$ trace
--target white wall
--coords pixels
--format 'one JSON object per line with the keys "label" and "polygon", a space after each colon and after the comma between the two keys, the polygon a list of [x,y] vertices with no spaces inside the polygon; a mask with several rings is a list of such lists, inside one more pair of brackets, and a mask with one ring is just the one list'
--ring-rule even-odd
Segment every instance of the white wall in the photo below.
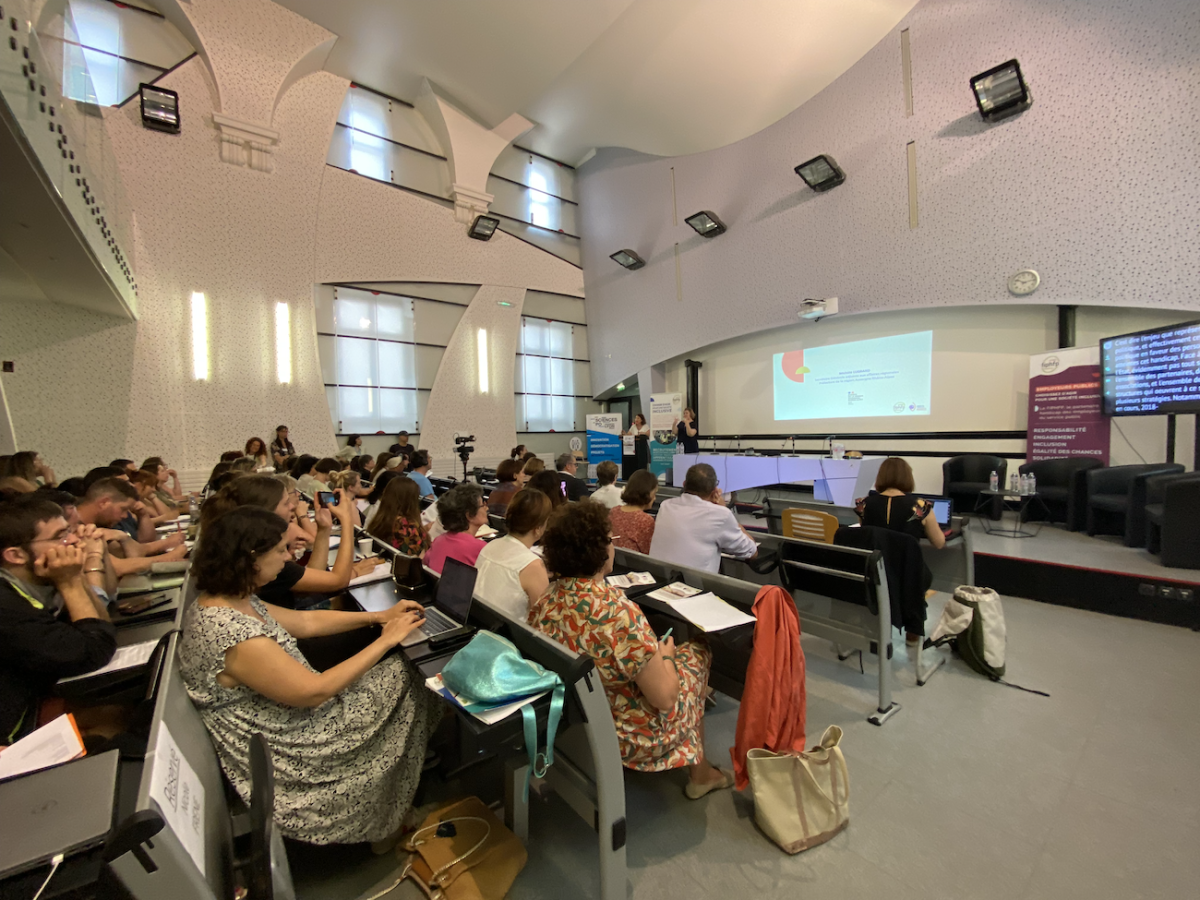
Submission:
{"label": "white wall", "polygon": [[[1200,5],[1193,0],[990,0],[922,0],[888,36],[820,94],[774,125],[735,144],[693,156],[662,158],[616,149],[602,150],[579,170],[585,282],[593,340],[593,386],[598,392],[656,363],[727,337],[791,325],[802,298],[839,296],[843,313],[1011,303],[1006,278],[1026,266],[1039,270],[1044,281],[1030,303],[1200,310],[1200,179]],[[1018,57],[1036,99],[1030,110],[993,126],[980,121],[968,78],[1012,57]],[[823,195],[807,189],[792,167],[820,153],[831,154],[847,173],[846,183]],[[911,29],[914,115],[905,116],[899,30]],[[716,211],[730,230],[714,239],[700,238],[683,221],[702,208]],[[909,229],[907,143],[916,142],[919,226]],[[626,272],[607,257],[628,246],[648,261],[644,269]]]}

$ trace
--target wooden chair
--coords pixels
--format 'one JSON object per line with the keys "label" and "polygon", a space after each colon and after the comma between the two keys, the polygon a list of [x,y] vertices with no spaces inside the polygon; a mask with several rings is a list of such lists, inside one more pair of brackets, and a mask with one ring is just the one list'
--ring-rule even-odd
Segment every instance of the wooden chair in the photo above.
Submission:
{"label": "wooden chair", "polygon": [[782,520],[783,536],[790,538],[816,541],[832,544],[840,523],[835,515],[802,508],[789,508],[782,511]]}

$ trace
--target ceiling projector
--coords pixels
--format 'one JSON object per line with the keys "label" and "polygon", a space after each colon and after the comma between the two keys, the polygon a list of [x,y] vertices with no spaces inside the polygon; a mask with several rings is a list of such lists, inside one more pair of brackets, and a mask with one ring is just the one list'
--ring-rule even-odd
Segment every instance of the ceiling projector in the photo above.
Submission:
{"label": "ceiling projector", "polygon": [[822,299],[815,299],[807,298],[802,301],[802,307],[798,313],[799,318],[815,320],[838,313],[838,297]]}

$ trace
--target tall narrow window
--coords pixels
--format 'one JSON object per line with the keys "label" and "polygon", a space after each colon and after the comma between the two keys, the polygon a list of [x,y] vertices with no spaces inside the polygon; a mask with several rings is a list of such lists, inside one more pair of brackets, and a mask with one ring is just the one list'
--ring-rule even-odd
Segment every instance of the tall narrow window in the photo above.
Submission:
{"label": "tall narrow window", "polygon": [[488,355],[487,333],[486,329],[479,329],[477,333],[477,352],[479,387],[480,393],[487,394],[489,390]]}
{"label": "tall narrow window", "polygon": [[572,324],[533,317],[523,317],[517,363],[521,376],[521,391],[518,396],[518,430],[529,432],[576,431],[573,346],[574,340]]}
{"label": "tall narrow window", "polygon": [[290,321],[290,312],[288,304],[284,302],[277,302],[275,313],[275,342],[277,377],[280,384],[290,384],[292,375]]}
{"label": "tall narrow window", "polygon": [[209,362],[207,308],[205,295],[200,292],[192,292],[190,305],[191,321],[193,376],[197,380],[207,380],[209,373]]}

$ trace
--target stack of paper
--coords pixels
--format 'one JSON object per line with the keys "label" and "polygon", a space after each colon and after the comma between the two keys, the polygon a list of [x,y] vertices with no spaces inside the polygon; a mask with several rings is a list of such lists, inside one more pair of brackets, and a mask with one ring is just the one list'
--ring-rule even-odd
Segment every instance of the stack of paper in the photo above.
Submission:
{"label": "stack of paper", "polygon": [[[470,712],[474,717],[488,725],[494,724],[504,719],[522,707],[535,701],[550,692],[544,691],[537,694],[509,703],[483,710]],[[461,708],[466,709],[468,703],[459,695],[447,688],[440,674],[431,677],[426,680],[426,687],[433,691]]]}
{"label": "stack of paper", "polygon": [[65,713],[0,752],[0,779],[9,778],[70,761],[85,756],[85,750],[73,716]]}
{"label": "stack of paper", "polygon": [[621,575],[610,575],[606,577],[607,583],[617,588],[626,589],[635,585],[652,584],[655,582],[655,578],[648,572],[632,572]]}
{"label": "stack of paper", "polygon": [[648,597],[669,603],[673,601],[693,596],[700,593],[700,589],[689,586],[681,582],[676,582],[647,594]]}
{"label": "stack of paper", "polygon": [[349,583],[351,587],[367,583],[384,580],[390,578],[392,565],[390,562],[384,562],[379,564],[375,567],[374,571],[351,579]]}
{"label": "stack of paper", "polygon": [[680,583],[676,583],[651,593],[650,596],[663,601],[683,617],[704,632],[713,632],[755,623],[754,617],[738,609],[711,593],[700,593],[698,589]]}
{"label": "stack of paper", "polygon": [[63,684],[144,665],[148,662],[158,642],[156,639],[117,648],[109,663],[102,667],[86,674],[60,679],[58,683]]}

